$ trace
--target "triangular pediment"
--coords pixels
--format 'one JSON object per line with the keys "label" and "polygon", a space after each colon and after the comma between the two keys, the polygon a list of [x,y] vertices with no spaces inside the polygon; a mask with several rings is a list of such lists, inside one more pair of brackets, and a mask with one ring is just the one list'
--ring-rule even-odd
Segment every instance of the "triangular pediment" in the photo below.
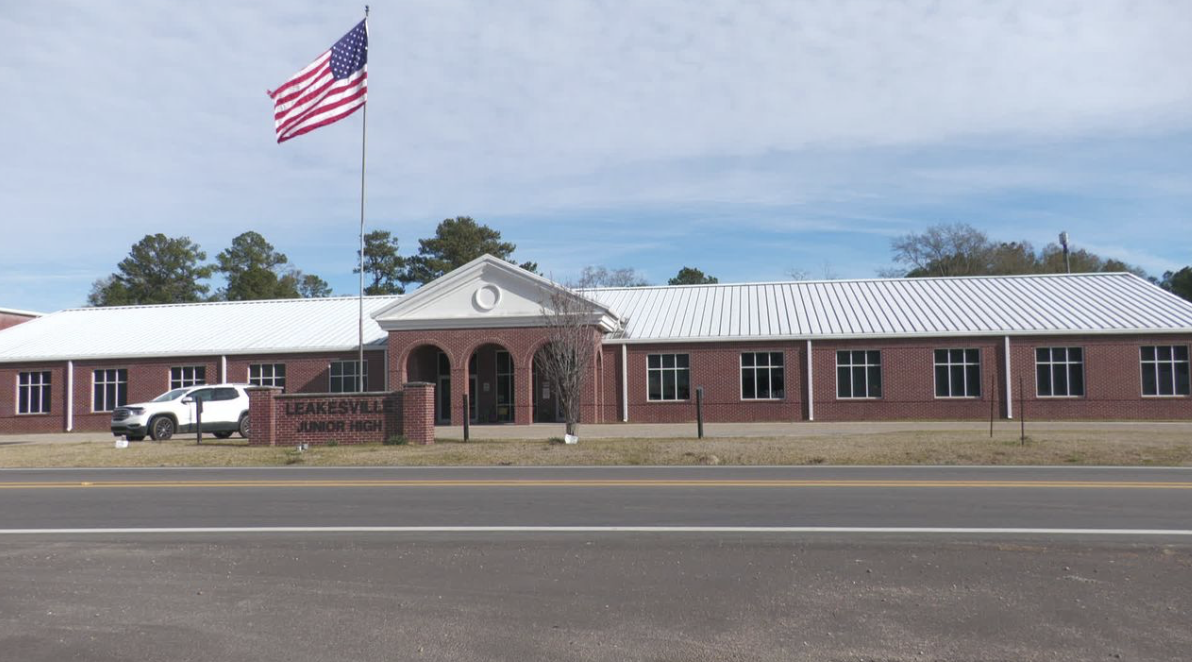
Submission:
{"label": "triangular pediment", "polygon": [[[543,307],[548,307],[553,292],[571,292],[551,281],[491,255],[484,255],[427,284],[373,315],[374,320],[385,330],[518,327],[543,325]],[[611,309],[592,301],[594,322],[608,332],[620,327],[619,318]]]}

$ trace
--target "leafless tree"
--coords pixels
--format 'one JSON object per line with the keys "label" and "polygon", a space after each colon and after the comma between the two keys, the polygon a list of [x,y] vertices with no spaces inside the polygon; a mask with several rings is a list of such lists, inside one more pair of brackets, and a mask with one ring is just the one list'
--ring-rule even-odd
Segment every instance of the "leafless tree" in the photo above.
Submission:
{"label": "leafless tree", "polygon": [[967,224],[955,223],[931,226],[922,233],[912,233],[893,239],[892,246],[895,261],[908,266],[908,275],[921,276],[962,276],[982,273],[991,247],[991,242],[985,233]]}
{"label": "leafless tree", "polygon": [[650,285],[649,283],[631,267],[610,269],[604,266],[585,266],[578,280],[574,285],[578,288],[607,287],[638,287]]}
{"label": "leafless tree", "polygon": [[599,332],[596,327],[601,312],[594,302],[568,287],[551,288],[540,305],[542,318],[547,331],[548,341],[535,355],[534,360],[541,376],[550,384],[558,399],[564,416],[566,434],[576,435],[580,418],[583,389],[590,376],[595,360]]}

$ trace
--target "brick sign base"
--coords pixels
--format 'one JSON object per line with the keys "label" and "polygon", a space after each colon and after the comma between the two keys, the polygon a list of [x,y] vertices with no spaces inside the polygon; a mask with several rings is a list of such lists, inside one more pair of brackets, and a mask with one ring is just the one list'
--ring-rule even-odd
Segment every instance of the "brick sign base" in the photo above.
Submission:
{"label": "brick sign base", "polygon": [[433,384],[422,382],[404,384],[401,390],[389,392],[317,394],[282,394],[280,389],[272,387],[255,387],[248,389],[250,398],[250,446],[279,446],[380,443],[399,434],[414,444],[430,444],[434,442]]}

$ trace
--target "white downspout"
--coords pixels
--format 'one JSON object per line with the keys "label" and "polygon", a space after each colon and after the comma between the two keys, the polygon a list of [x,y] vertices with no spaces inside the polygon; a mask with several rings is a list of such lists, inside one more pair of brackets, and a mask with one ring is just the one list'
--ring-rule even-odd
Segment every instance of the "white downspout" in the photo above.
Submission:
{"label": "white downspout", "polygon": [[74,365],[72,360],[68,360],[66,366],[66,420],[65,427],[67,433],[73,431],[74,387]]}
{"label": "white downspout", "polygon": [[806,342],[807,362],[807,376],[808,390],[807,394],[808,416],[808,421],[814,421],[814,389],[813,366],[812,342],[809,338]]}
{"label": "white downspout", "polygon": [[230,383],[227,371],[227,359],[226,355],[221,355],[220,360],[220,378],[222,383]]}
{"label": "white downspout", "polygon": [[1005,373],[1005,387],[1006,413],[1007,419],[1013,419],[1013,408],[1012,410],[1013,397],[1011,363],[1011,353],[1010,338],[1008,335],[1004,337]]}
{"label": "white downspout", "polygon": [[628,368],[627,345],[622,344],[622,411],[622,422],[629,422],[628,381]]}

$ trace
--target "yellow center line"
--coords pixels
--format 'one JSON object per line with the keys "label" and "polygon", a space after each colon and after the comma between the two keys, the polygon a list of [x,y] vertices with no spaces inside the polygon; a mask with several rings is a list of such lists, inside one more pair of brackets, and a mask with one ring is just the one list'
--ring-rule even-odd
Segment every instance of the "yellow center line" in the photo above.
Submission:
{"label": "yellow center line", "polygon": [[0,490],[113,488],[356,488],[379,487],[555,487],[574,488],[636,487],[657,488],[675,487],[686,488],[721,487],[756,488],[994,488],[1069,489],[1192,489],[1192,482],[1091,481],[971,480],[715,480],[530,479],[476,480],[460,479],[378,480],[223,480],[181,481],[22,481],[0,482]]}

